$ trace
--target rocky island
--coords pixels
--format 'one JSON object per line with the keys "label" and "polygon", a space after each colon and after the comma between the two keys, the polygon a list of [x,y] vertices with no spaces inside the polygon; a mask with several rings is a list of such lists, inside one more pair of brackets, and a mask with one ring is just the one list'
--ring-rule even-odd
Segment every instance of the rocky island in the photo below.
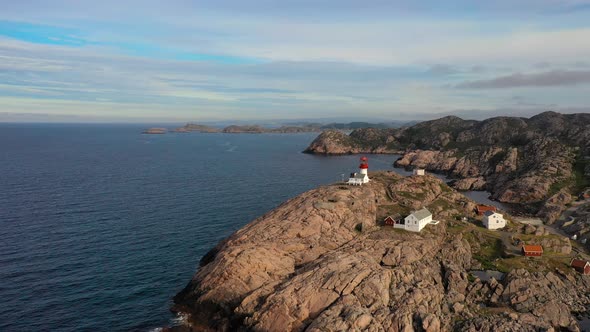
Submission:
{"label": "rocky island", "polygon": [[[492,231],[485,229],[473,211],[476,204],[432,175],[403,177],[392,172],[373,172],[369,183],[361,186],[329,185],[299,195],[250,223],[220,243],[202,258],[198,271],[186,287],[174,297],[174,311],[187,317],[185,325],[168,328],[173,331],[487,331],[580,331],[576,316],[588,314],[590,302],[590,277],[582,275],[568,266],[573,254],[586,259],[586,251],[562,236],[547,233],[542,227],[525,226],[509,221],[506,231]],[[417,234],[382,224],[386,216],[406,213],[426,206],[436,220]],[[528,243],[544,243],[546,252],[542,257],[528,258],[513,249],[511,234],[515,234]],[[473,270],[497,270],[496,277],[482,278]]]}
{"label": "rocky island", "polygon": [[142,131],[142,134],[165,134],[167,131],[167,129],[165,128],[149,128]]}
{"label": "rocky island", "polygon": [[[346,131],[354,129],[375,127],[380,128],[386,128],[400,126],[402,122],[393,122],[388,124],[384,123],[378,123],[376,124],[364,122],[351,122],[349,123],[333,123],[324,125],[316,123],[293,125],[284,125],[277,127],[265,127],[258,125],[230,125],[223,128],[219,128],[201,124],[189,123],[183,126],[171,130],[171,132],[178,133],[188,133],[192,132],[207,133],[247,133],[252,134],[275,133],[301,133],[320,132],[331,129],[333,130]],[[163,134],[169,131],[165,128],[151,128],[146,130],[142,133],[155,134]]]}
{"label": "rocky island", "polygon": [[197,132],[204,133],[216,133],[222,131],[219,129],[214,127],[203,125],[191,123],[189,123],[181,127],[174,129],[174,132],[179,133]]}
{"label": "rocky island", "polygon": [[422,122],[410,127],[395,129],[383,129],[367,128],[355,130],[349,135],[336,131],[327,131],[318,136],[304,152],[320,154],[383,153],[399,154],[403,156],[394,164],[400,167],[416,167],[446,174],[455,179],[451,186],[460,190],[485,190],[491,192],[493,198],[501,202],[516,204],[518,208],[528,213],[537,214],[551,224],[582,189],[590,185],[590,114],[561,114],[553,112],[545,112],[530,118],[508,117],[498,117],[481,121],[465,120],[451,115],[437,120]]}

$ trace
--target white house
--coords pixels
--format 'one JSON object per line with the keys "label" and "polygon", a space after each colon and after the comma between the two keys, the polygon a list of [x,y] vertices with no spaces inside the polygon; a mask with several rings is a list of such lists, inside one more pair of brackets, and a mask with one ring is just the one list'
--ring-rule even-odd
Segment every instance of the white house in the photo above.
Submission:
{"label": "white house", "polygon": [[367,174],[359,173],[352,173],[347,183],[350,185],[361,185],[369,182],[369,179]]}
{"label": "white house", "polygon": [[416,175],[421,176],[425,175],[425,170],[420,168],[415,168],[413,171],[413,175]]}
{"label": "white house", "polygon": [[396,228],[402,228],[408,231],[419,232],[428,224],[432,221],[432,213],[425,208],[420,209],[422,210],[414,211],[404,219],[402,223],[393,225]]}
{"label": "white house", "polygon": [[350,185],[361,185],[369,182],[368,171],[368,158],[363,156],[360,159],[359,173],[351,173],[351,175],[347,183]]}
{"label": "white house", "polygon": [[483,225],[488,229],[498,229],[502,228],[506,226],[506,220],[504,219],[502,214],[492,211],[486,211],[484,214],[483,221]]}

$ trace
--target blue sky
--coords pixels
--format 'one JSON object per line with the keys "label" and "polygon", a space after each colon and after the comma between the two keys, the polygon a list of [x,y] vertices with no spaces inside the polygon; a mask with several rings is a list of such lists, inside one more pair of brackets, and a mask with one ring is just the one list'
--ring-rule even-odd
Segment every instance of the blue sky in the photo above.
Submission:
{"label": "blue sky", "polygon": [[541,111],[590,112],[590,0],[406,1],[328,1],[294,0],[140,1],[69,1],[0,1],[0,119],[74,119],[78,121],[169,121],[253,120],[333,118],[338,119],[425,119],[454,113],[467,118],[479,118],[497,115],[530,115]]}

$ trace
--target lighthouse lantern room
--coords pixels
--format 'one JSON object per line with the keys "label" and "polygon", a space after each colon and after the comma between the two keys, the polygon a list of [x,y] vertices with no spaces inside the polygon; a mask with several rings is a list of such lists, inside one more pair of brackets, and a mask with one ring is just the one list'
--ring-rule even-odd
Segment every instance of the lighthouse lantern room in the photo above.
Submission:
{"label": "lighthouse lantern room", "polygon": [[347,183],[350,185],[361,185],[369,182],[368,171],[368,158],[364,156],[360,158],[360,162],[359,171],[358,173],[351,173],[350,177]]}

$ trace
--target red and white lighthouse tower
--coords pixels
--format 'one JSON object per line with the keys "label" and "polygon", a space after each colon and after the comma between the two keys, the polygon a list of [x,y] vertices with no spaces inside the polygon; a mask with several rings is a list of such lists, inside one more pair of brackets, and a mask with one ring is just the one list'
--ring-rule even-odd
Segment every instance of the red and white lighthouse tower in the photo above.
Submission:
{"label": "red and white lighthouse tower", "polygon": [[351,175],[348,182],[346,182],[350,185],[361,185],[369,182],[368,171],[368,158],[364,156],[360,158],[360,167],[359,165],[360,172],[358,173],[351,173]]}
{"label": "red and white lighthouse tower", "polygon": [[360,158],[360,164],[359,168],[360,170],[360,174],[364,174],[367,175],[367,180],[368,178],[368,158],[364,156]]}

